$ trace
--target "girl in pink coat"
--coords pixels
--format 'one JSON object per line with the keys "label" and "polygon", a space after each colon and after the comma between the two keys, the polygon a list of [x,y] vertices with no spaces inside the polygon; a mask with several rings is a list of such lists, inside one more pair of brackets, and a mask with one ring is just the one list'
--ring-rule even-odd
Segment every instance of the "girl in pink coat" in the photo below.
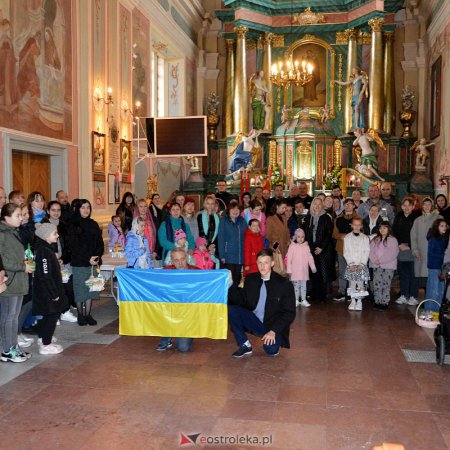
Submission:
{"label": "girl in pink coat", "polygon": [[[313,273],[317,272],[313,257],[310,250],[308,243],[305,242],[305,234],[302,228],[296,230],[286,256],[287,271],[294,286],[297,306],[310,307],[310,303],[306,299],[306,285],[309,278],[309,269],[310,267]],[[300,297],[301,301],[298,300]]]}
{"label": "girl in pink coat", "polygon": [[194,258],[196,267],[203,270],[209,270],[214,269],[215,265],[207,248],[206,247],[207,243],[206,239],[200,237],[196,238],[196,248],[193,253]]}

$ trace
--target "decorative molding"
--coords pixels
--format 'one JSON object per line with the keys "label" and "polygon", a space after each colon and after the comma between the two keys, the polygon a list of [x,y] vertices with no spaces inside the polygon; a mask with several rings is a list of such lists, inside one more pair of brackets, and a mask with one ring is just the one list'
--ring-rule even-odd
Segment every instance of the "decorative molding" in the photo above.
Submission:
{"label": "decorative molding", "polygon": [[246,40],[246,49],[247,51],[256,49],[258,46],[258,42],[255,40]]}
{"label": "decorative molding", "polygon": [[269,147],[269,167],[271,167],[276,164],[277,158],[277,148],[276,141],[274,140],[270,140]]}
{"label": "decorative molding", "polygon": [[227,52],[232,52],[234,48],[234,39],[225,39],[226,48]]}
{"label": "decorative molding", "polygon": [[284,35],[274,34],[273,36],[272,45],[273,43],[273,48],[284,48],[285,46],[285,39]]}
{"label": "decorative molding", "polygon": [[[338,58],[338,78],[337,76],[338,81],[342,81],[343,73],[343,55],[339,53]],[[342,110],[342,86],[338,84],[338,111],[341,112]]]}
{"label": "decorative molding", "polygon": [[163,53],[167,52],[168,48],[168,44],[159,41],[157,42],[153,42],[152,45],[153,49],[162,53]]}
{"label": "decorative molding", "polygon": [[307,7],[302,13],[297,13],[293,15],[293,22],[301,26],[308,25],[312,25],[326,22],[325,21],[325,16],[319,13],[315,13],[311,11],[311,7]]}
{"label": "decorative molding", "polygon": [[371,33],[369,32],[360,32],[358,36],[358,44],[363,45],[371,45],[372,39]]}
{"label": "decorative molding", "polygon": [[274,34],[270,32],[265,32],[263,36],[263,43],[266,45],[271,45],[273,41],[275,35]]}
{"label": "decorative molding", "polygon": [[394,31],[386,31],[383,33],[384,41],[390,43],[394,42]]}
{"label": "decorative molding", "polygon": [[247,33],[249,29],[245,26],[237,26],[239,27],[234,27],[233,31],[236,33],[237,37],[238,38],[245,39]]}
{"label": "decorative molding", "polygon": [[293,178],[293,151],[294,145],[292,144],[287,144],[286,167],[286,180],[289,185],[292,182]]}
{"label": "decorative molding", "polygon": [[345,31],[339,31],[337,32],[336,33],[336,37],[335,41],[336,45],[346,45],[348,42],[348,37]]}
{"label": "decorative molding", "polygon": [[371,28],[372,32],[382,32],[383,29],[384,19],[380,17],[375,17],[377,18],[370,19],[368,22],[369,27]]}

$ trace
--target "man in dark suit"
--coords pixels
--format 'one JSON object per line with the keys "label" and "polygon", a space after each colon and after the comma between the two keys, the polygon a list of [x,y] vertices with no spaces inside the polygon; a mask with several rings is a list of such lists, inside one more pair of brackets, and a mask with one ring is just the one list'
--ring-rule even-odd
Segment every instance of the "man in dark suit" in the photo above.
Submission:
{"label": "man in dark suit", "polygon": [[250,274],[246,277],[243,288],[239,288],[233,285],[229,291],[229,300],[228,313],[230,325],[239,347],[232,356],[238,358],[252,354],[252,347],[246,335],[247,331],[261,338],[264,350],[269,356],[278,356],[280,347],[290,348],[289,335],[290,324],[294,321],[296,313],[295,293],[292,283],[286,278],[281,276],[272,270],[274,265],[273,251],[269,249],[262,249],[257,256],[257,263],[259,272]]}

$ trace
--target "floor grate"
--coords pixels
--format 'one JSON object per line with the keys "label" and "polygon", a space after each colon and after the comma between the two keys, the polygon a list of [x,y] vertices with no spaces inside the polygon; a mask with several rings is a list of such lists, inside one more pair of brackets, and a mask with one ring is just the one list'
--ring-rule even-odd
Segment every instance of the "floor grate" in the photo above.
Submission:
{"label": "floor grate", "polygon": [[[431,363],[436,364],[436,351],[424,351],[416,350],[402,349],[403,355],[404,353],[405,358],[408,362],[425,363]],[[447,354],[445,361],[445,364],[450,364],[450,358]]]}

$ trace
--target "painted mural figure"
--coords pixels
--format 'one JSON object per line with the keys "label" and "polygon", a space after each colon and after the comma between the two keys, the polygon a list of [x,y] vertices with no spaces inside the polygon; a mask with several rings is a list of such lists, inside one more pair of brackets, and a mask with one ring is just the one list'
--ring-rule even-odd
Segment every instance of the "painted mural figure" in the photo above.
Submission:
{"label": "painted mural figure", "polygon": [[311,64],[313,68],[312,77],[311,81],[303,87],[304,91],[304,99],[307,100],[313,101],[317,100],[317,93],[316,89],[321,80],[320,77],[320,67],[318,59],[316,55],[312,50],[308,49],[303,59],[307,64]]}
{"label": "painted mural figure", "polygon": [[250,86],[249,86],[251,97],[251,104],[253,112],[253,128],[256,130],[268,130],[268,126],[270,118],[271,108],[269,96],[270,92],[264,79],[264,71],[261,70],[250,78]]}
{"label": "painted mural figure", "polygon": [[353,112],[352,117],[352,129],[360,128],[365,129],[364,108],[364,102],[363,104],[364,95],[368,96],[368,79],[367,74],[358,67],[354,67],[352,70],[352,75],[349,80],[344,82],[336,80],[332,80],[332,82],[343,86],[352,85],[352,99],[351,103]]}
{"label": "painted mural figure", "polygon": [[16,88],[15,69],[16,61],[13,44],[10,37],[11,25],[8,19],[3,19],[0,23],[0,60],[1,64],[0,73],[0,108],[4,109],[8,112],[12,112],[16,107]]}
{"label": "painted mural figure", "polygon": [[40,55],[40,47],[38,42],[39,40],[40,34],[37,35],[28,39],[19,54],[19,65],[17,78],[18,86],[18,99],[20,100],[26,96],[27,92],[31,98],[37,100],[40,95],[40,81],[37,74],[35,58]]}
{"label": "painted mural figure", "polygon": [[372,129],[368,130],[368,132],[364,132],[364,129],[356,128],[354,132],[356,137],[353,143],[353,147],[359,146],[361,149],[360,164],[355,164],[355,169],[361,173],[361,174],[370,178],[376,178],[383,182],[384,180],[377,171],[378,167],[378,161],[376,152],[372,148],[370,144],[371,141],[375,141],[383,148],[385,148],[383,143],[376,132]]}
{"label": "painted mural figure", "polygon": [[51,68],[53,78],[57,79],[56,78],[55,70],[61,70],[61,64],[54,38],[53,31],[49,27],[45,27],[45,56],[44,60],[45,64]]}

